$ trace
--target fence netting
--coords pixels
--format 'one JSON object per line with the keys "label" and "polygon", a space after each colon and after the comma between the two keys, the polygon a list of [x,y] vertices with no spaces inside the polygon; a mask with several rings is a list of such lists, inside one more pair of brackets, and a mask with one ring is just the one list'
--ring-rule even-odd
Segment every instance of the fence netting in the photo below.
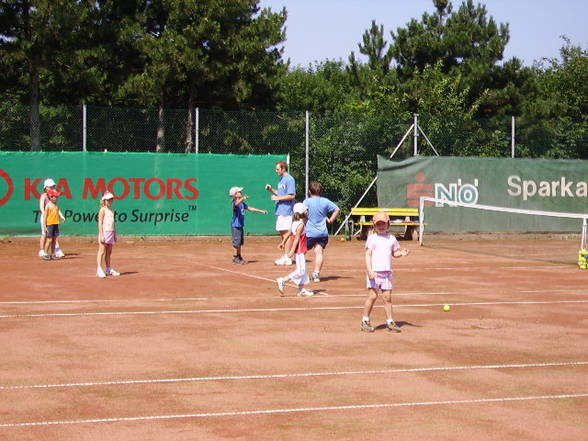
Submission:
{"label": "fence netting", "polygon": [[[140,109],[87,106],[41,106],[38,148],[32,148],[33,141],[29,106],[13,106],[0,120],[0,151],[85,151],[242,154],[289,154],[292,173],[301,185],[305,179],[305,159],[307,134],[309,145],[309,180],[320,180],[326,190],[326,196],[339,203],[345,213],[358,199],[376,175],[378,154],[398,161],[414,155],[413,119],[391,115],[376,115],[359,112],[342,113],[338,112],[309,113],[308,134],[305,111],[273,112],[251,111],[228,111],[205,109]],[[514,148],[516,157],[535,158],[588,159],[588,119],[577,121],[565,119],[543,120],[506,116],[473,119],[449,115],[419,115],[416,148],[419,155],[465,156],[474,157],[510,157]],[[373,206],[377,202],[375,189],[365,195],[364,204]]]}

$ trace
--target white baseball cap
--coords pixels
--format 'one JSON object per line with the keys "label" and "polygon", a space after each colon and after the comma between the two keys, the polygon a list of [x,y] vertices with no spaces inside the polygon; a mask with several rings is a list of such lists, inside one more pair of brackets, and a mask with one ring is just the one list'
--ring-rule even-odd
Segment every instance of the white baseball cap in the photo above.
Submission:
{"label": "white baseball cap", "polygon": [[44,184],[43,183],[44,188],[56,186],[56,184],[54,180],[50,178],[46,178],[48,179],[45,179]]}
{"label": "white baseball cap", "polygon": [[245,187],[231,187],[229,191],[229,195],[232,197],[234,197],[237,192],[241,192],[244,188]]}
{"label": "white baseball cap", "polygon": [[293,208],[294,213],[304,214],[305,213],[308,211],[308,207],[302,203],[299,202],[295,204]]}
{"label": "white baseball cap", "polygon": [[107,192],[102,196],[101,200],[106,200],[115,198],[114,197],[114,195],[112,193],[108,192]]}

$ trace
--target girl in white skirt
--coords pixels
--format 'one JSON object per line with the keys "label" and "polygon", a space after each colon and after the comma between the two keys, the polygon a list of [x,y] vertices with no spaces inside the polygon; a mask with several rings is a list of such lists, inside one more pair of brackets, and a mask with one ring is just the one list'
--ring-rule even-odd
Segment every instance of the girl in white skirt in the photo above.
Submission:
{"label": "girl in white skirt", "polygon": [[298,296],[310,296],[314,295],[314,291],[306,290],[304,287],[310,280],[307,272],[305,254],[307,251],[307,240],[305,230],[305,226],[308,216],[308,207],[301,203],[296,203],[293,208],[294,214],[292,225],[289,231],[283,238],[278,248],[283,249],[290,236],[295,236],[287,253],[288,258],[295,258],[296,265],[296,269],[287,276],[276,280],[280,294],[284,295],[286,283],[290,281],[298,286]]}

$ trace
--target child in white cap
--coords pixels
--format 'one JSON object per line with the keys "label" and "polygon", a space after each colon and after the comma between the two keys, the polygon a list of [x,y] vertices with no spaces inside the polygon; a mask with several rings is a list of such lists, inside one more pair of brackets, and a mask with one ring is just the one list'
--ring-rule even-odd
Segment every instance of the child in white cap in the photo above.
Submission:
{"label": "child in white cap", "polygon": [[232,202],[233,214],[231,222],[232,238],[232,243],[235,253],[233,256],[233,263],[238,264],[246,264],[249,262],[244,259],[241,254],[242,247],[244,243],[244,235],[245,213],[246,210],[259,213],[268,214],[267,210],[258,209],[247,204],[245,202],[248,198],[248,196],[242,194],[243,187],[230,187],[229,194],[232,198]]}
{"label": "child in white cap", "polygon": [[120,273],[114,270],[111,265],[111,257],[113,246],[117,240],[115,221],[115,213],[112,207],[114,196],[111,192],[107,192],[101,197],[100,208],[98,215],[98,241],[99,247],[97,255],[97,269],[96,276],[103,279],[109,275],[119,277]]}
{"label": "child in white cap", "polygon": [[314,291],[306,290],[304,287],[310,280],[307,272],[305,254],[308,250],[307,245],[307,239],[305,231],[305,227],[308,217],[308,207],[301,203],[296,203],[293,208],[294,215],[291,227],[287,234],[283,238],[278,248],[283,249],[291,235],[295,238],[291,241],[290,249],[286,251],[286,256],[291,259],[295,257],[296,269],[287,276],[276,280],[279,292],[282,296],[284,295],[286,283],[290,281],[298,286],[298,296],[310,296],[314,295]]}

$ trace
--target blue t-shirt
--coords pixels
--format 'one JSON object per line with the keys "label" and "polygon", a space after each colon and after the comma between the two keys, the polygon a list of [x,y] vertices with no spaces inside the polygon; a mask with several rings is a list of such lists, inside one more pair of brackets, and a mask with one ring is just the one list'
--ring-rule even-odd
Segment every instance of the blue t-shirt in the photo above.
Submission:
{"label": "blue t-shirt", "polygon": [[[277,196],[294,195],[296,194],[295,187],[295,180],[291,175],[287,174],[281,177],[281,179],[278,184],[277,192]],[[280,215],[289,216],[293,215],[293,207],[295,203],[294,199],[289,201],[276,201],[275,212],[276,215]]]}
{"label": "blue t-shirt", "polygon": [[231,227],[236,227],[243,228],[245,221],[245,211],[248,207],[246,203],[242,201],[239,205],[235,205],[235,200],[232,201],[233,211],[233,215],[231,225]]}
{"label": "blue t-shirt", "polygon": [[306,231],[307,237],[313,238],[324,237],[328,236],[327,224],[326,221],[330,213],[338,209],[338,206],[328,199],[323,197],[310,197],[305,199],[303,203],[308,207],[308,220],[306,226]]}

